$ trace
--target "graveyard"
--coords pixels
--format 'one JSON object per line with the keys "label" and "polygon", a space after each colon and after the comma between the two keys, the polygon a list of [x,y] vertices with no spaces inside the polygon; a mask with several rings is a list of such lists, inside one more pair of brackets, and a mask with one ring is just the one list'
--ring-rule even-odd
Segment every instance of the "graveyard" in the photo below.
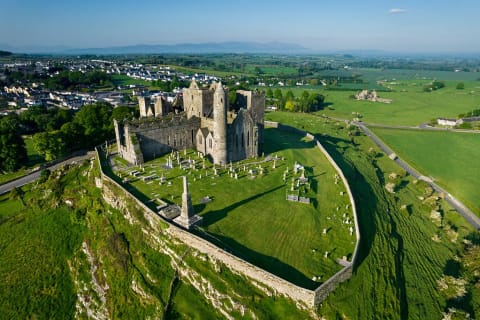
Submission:
{"label": "graveyard", "polygon": [[203,218],[202,224],[192,228],[193,232],[231,253],[295,284],[311,289],[315,288],[341,269],[341,259],[350,259],[356,242],[352,212],[345,188],[334,169],[313,142],[299,135],[271,128],[265,130],[265,153],[260,157],[221,165],[214,165],[195,150],[180,150],[169,153],[138,166],[130,166],[122,159],[114,154],[109,158],[113,171],[129,190],[135,194],[151,208],[167,219],[177,216],[182,202],[183,176],[187,176],[194,212]]}

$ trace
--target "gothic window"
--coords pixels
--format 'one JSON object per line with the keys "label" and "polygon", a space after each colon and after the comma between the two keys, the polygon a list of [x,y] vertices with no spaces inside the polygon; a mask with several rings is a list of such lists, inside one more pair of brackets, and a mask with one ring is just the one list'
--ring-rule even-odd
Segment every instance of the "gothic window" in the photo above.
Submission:
{"label": "gothic window", "polygon": [[209,139],[209,148],[212,148],[212,139]]}
{"label": "gothic window", "polygon": [[247,135],[247,146],[249,146],[250,139],[250,135],[248,130]]}
{"label": "gothic window", "polygon": [[202,139],[203,141],[202,137],[199,136],[198,139],[198,144],[201,145],[203,144]]}

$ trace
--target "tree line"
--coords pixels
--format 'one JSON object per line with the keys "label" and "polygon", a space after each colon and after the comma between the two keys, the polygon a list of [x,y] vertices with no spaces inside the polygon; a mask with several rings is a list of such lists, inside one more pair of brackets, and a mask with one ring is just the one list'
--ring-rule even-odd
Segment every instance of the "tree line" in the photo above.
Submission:
{"label": "tree line", "polygon": [[312,112],[317,111],[323,108],[324,106],[325,97],[321,94],[315,92],[304,90],[300,96],[301,97],[295,97],[294,93],[289,89],[284,96],[281,89],[277,88],[273,90],[269,87],[266,92],[266,98],[268,103],[276,106],[281,110],[296,112]]}
{"label": "tree line", "polygon": [[59,158],[72,151],[90,148],[114,137],[113,119],[130,119],[135,116],[138,110],[123,106],[115,108],[107,103],[97,103],[90,105],[86,105],[77,112],[56,108],[50,109],[40,106],[32,107],[19,115],[15,114],[0,117],[0,171],[9,172],[17,170],[28,163],[27,153],[23,135],[32,135],[33,148],[48,161]]}

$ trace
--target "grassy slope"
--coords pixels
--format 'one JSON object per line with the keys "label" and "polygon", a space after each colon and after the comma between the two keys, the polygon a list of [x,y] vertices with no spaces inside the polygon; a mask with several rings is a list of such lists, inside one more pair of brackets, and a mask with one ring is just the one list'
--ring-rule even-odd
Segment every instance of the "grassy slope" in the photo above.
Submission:
{"label": "grassy slope", "polygon": [[426,175],[434,178],[438,183],[467,204],[478,215],[480,215],[480,199],[477,186],[480,179],[480,163],[478,160],[480,157],[480,135],[476,134],[445,132],[417,131],[398,130],[375,128],[371,128],[376,134],[390,146],[398,154],[421,172]]}
{"label": "grassy slope", "polygon": [[[425,192],[423,184],[414,184],[410,177],[404,177],[396,183],[399,187],[395,195],[387,193],[383,186],[388,180],[390,172],[403,173],[385,156],[374,158],[367,153],[370,148],[377,149],[365,136],[354,136],[354,145],[342,124],[332,125],[317,117],[299,114],[271,113],[266,116],[270,119],[304,127],[315,134],[329,133],[329,136],[319,137],[342,168],[347,176],[356,199],[362,237],[359,261],[356,266],[352,279],[338,287],[320,307],[319,313],[330,318],[381,319],[426,319],[439,318],[447,306],[455,305],[455,301],[450,301],[438,290],[437,281],[444,273],[459,273],[458,266],[452,262],[453,256],[462,251],[462,245],[451,241],[445,229],[432,222],[429,217],[431,206],[419,201],[417,197]],[[471,227],[443,202],[438,202],[445,215],[444,224],[453,226],[459,233],[459,239],[471,233]],[[472,289],[474,293],[457,303],[473,314],[480,312],[478,308],[479,294],[478,289]],[[431,237],[435,234],[439,235],[441,242],[434,242]],[[400,209],[402,204],[409,205],[409,210]]]}
{"label": "grassy slope", "polygon": [[[45,319],[88,318],[83,307],[76,311],[77,295],[83,297],[94,311],[105,309],[109,318],[133,319],[153,317],[161,318],[165,315],[177,318],[208,319],[222,319],[218,313],[196,289],[181,277],[171,291],[170,286],[175,275],[168,256],[151,247],[141,229],[146,227],[142,211],[129,201],[125,209],[139,222],[131,225],[120,211],[112,209],[101,200],[100,190],[95,188],[92,176],[86,174],[90,164],[65,170],[58,179],[56,171],[45,184],[25,186],[24,205],[20,199],[10,200],[7,195],[0,197],[0,289],[0,318],[32,318]],[[216,272],[210,262],[198,260],[194,253],[164,239],[172,249],[183,255],[195,271],[201,271],[223,294],[238,292],[236,299],[261,318],[279,318],[281,314],[294,319],[309,317],[304,312],[298,311],[292,303],[282,298],[270,298],[264,293],[250,285],[245,279],[226,270]],[[92,280],[93,274],[99,286],[107,289],[104,303]],[[132,290],[133,280],[142,291],[143,295]],[[86,243],[94,266],[82,248]],[[65,206],[65,199],[73,203],[72,207]]]}
{"label": "grassy slope", "polygon": [[[278,275],[298,284],[311,288],[316,288],[319,284],[310,280],[314,276],[321,276],[326,279],[340,269],[335,259],[352,254],[355,239],[349,235],[348,226],[340,223],[343,213],[350,212],[345,207],[348,202],[348,197],[339,195],[344,189],[341,184],[334,185],[334,170],[314,144],[303,140],[301,136],[267,128],[265,136],[265,153],[285,157],[286,161],[278,161],[274,170],[272,162],[261,164],[265,171],[263,176],[259,175],[252,181],[241,165],[235,164],[238,168],[239,180],[231,179],[224,169],[218,169],[221,174],[221,178],[212,179],[213,171],[208,163],[209,177],[205,178],[205,170],[200,170],[189,174],[189,184],[195,211],[204,217],[204,229],[209,234],[208,239],[213,240],[244,258]],[[173,185],[160,187],[157,180],[146,184],[140,180],[131,183],[148,198],[153,199],[158,197],[181,204],[181,176],[186,173],[179,169],[163,171],[159,166],[167,161],[162,157],[146,165],[146,176],[155,173],[160,177],[163,173]],[[313,178],[312,187],[316,192],[311,191],[308,195],[313,199],[314,204],[309,205],[285,201],[286,191],[290,188],[295,160],[306,167],[306,176]],[[281,177],[288,166],[290,172],[285,186]],[[214,200],[206,204],[200,202],[207,194]],[[327,260],[323,256],[325,251],[330,251],[330,256]],[[329,230],[327,235],[321,235],[324,228]],[[193,152],[184,157],[196,157]],[[300,237],[298,230],[303,230]],[[337,212],[336,207],[343,209]],[[203,179],[198,178],[203,173]]]}

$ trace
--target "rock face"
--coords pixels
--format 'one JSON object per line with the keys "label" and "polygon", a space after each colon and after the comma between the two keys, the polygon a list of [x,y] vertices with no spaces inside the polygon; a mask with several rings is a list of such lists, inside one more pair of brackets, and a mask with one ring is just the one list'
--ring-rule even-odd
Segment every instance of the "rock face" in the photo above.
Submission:
{"label": "rock face", "polygon": [[176,105],[171,105],[160,98],[153,99],[146,97],[139,97],[140,119],[129,121],[120,121],[114,120],[118,152],[124,159],[133,164],[141,164],[146,160],[151,159],[174,150],[193,148],[211,157],[214,163],[221,164],[259,156],[262,152],[263,140],[265,97],[264,92],[236,90],[236,103],[229,112],[228,89],[223,87],[222,83],[214,83],[208,88],[200,88],[193,80],[190,87],[183,90],[183,103],[179,103],[179,98],[176,99]]}

